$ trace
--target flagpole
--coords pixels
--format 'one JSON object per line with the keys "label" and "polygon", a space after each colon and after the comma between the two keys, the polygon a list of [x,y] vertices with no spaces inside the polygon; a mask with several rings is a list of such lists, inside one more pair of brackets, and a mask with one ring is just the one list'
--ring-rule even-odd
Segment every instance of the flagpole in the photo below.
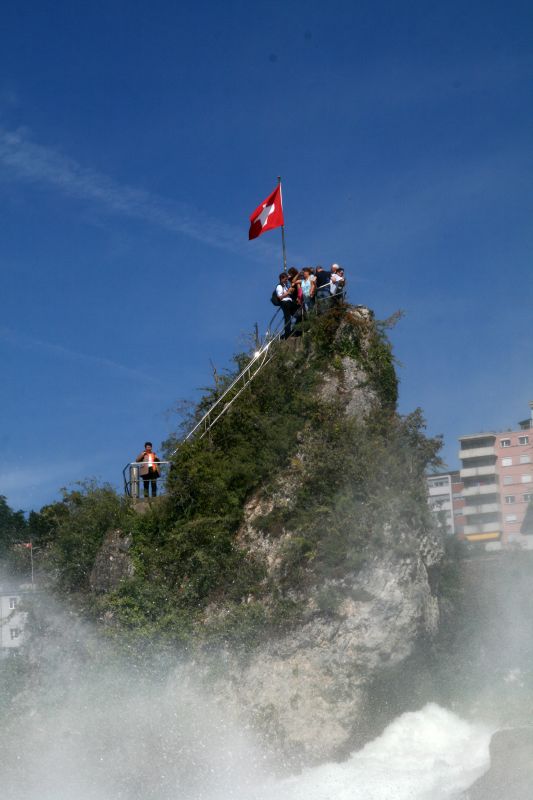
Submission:
{"label": "flagpole", "polygon": [[[284,224],[282,224],[281,227],[282,244],[283,260],[283,269],[286,273],[287,269],[287,265],[286,250],[285,239]],[[278,176],[278,184],[281,191],[281,176]]]}

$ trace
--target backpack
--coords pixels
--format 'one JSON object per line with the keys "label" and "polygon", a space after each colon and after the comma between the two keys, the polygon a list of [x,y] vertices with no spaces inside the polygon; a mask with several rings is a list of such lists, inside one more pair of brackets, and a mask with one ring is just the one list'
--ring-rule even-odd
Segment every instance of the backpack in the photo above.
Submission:
{"label": "backpack", "polygon": [[281,302],[278,296],[277,297],[277,292],[275,288],[273,292],[270,299],[272,304],[275,306],[280,306]]}

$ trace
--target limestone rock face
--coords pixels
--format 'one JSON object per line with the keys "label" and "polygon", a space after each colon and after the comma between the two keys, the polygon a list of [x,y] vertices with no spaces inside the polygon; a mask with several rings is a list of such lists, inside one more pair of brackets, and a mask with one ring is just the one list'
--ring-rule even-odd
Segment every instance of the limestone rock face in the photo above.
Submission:
{"label": "limestone rock face", "polygon": [[[411,654],[418,638],[436,633],[438,623],[438,602],[431,592],[427,574],[428,562],[419,557],[400,560],[390,558],[369,563],[358,574],[348,574],[340,580],[329,581],[308,598],[308,617],[306,622],[286,635],[260,646],[244,665],[229,651],[225,653],[225,669],[237,689],[239,701],[248,710],[251,720],[262,732],[267,740],[304,763],[317,762],[337,756],[353,743],[364,742],[366,731],[372,728],[372,705],[371,688],[373,680],[382,668],[398,665]],[[322,612],[317,604],[328,594],[336,598],[337,605],[334,611]],[[218,688],[226,695],[230,694],[224,680]]]}
{"label": "limestone rock face", "polygon": [[[326,401],[339,400],[344,404],[346,416],[364,418],[375,408],[379,405],[377,394],[369,385],[369,378],[365,371],[355,359],[345,356],[340,358],[340,362],[337,367],[325,374],[320,392],[321,399]],[[363,306],[351,309],[350,314],[353,320],[358,322],[364,331],[366,325],[370,331],[373,324],[373,316],[371,311]],[[347,323],[345,322],[339,328],[336,335],[337,340],[343,336]],[[363,335],[361,339],[362,347],[365,348],[366,341]]]}
{"label": "limestone rock face", "polygon": [[354,360],[348,357],[342,357],[340,361],[340,368],[335,371],[330,371],[324,378],[320,394],[322,399],[328,401],[341,399],[345,404],[345,411],[348,416],[359,417],[365,417],[378,404],[376,393],[367,386],[368,379],[364,370],[360,368]]}
{"label": "limestone rock face", "polygon": [[[423,532],[410,530],[401,523],[380,532],[385,545],[357,571],[346,571],[342,576],[309,582],[305,588],[290,590],[290,598],[303,608],[302,621],[285,632],[258,645],[242,659],[229,647],[222,651],[223,665],[218,664],[217,695],[244,710],[243,724],[251,724],[271,747],[299,764],[310,764],[337,757],[374,735],[372,686],[384,671],[398,666],[413,654],[418,644],[438,632],[439,608],[431,574],[443,557],[442,543]],[[283,560],[283,553],[294,534],[290,529],[266,531],[259,521],[275,509],[289,508],[296,493],[300,468],[305,470],[305,458],[296,452],[290,467],[276,478],[269,493],[252,495],[244,509],[243,522],[237,536],[238,544],[266,567],[266,585],[276,585]],[[356,359],[345,357],[326,374],[319,391],[322,399],[340,401],[345,414],[362,420],[380,403],[363,369]],[[209,607],[207,614],[210,622],[226,613],[223,605]]]}
{"label": "limestone rock face", "polygon": [[[438,600],[431,592],[428,569],[442,558],[439,546],[426,541],[425,554],[407,558],[376,558],[357,573],[346,574],[342,579],[327,581],[308,595],[306,621],[285,635],[259,646],[247,660],[241,662],[229,648],[224,654],[224,676],[216,690],[228,700],[235,696],[253,725],[263,734],[267,743],[301,763],[313,763],[339,756],[354,744],[363,744],[372,728],[372,683],[382,669],[397,666],[411,654],[419,639],[436,634],[439,617]],[[333,598],[333,609],[323,610],[328,598]]]}
{"label": "limestone rock face", "polygon": [[131,535],[126,535],[120,530],[110,530],[106,535],[103,543],[97,555],[90,577],[90,584],[91,590],[97,593],[112,592],[124,579],[131,578],[134,573],[134,567],[129,552],[132,541]]}

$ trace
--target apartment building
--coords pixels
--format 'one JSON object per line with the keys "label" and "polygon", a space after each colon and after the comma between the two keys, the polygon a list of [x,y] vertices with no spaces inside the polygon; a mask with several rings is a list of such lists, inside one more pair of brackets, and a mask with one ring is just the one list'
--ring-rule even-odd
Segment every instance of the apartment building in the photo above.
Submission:
{"label": "apartment building", "polygon": [[464,499],[462,494],[463,484],[458,470],[434,474],[427,477],[428,497],[428,502],[430,509],[435,516],[439,526],[443,526],[448,534],[462,536],[465,522],[463,513]]}
{"label": "apartment building", "polygon": [[530,404],[530,417],[519,422],[516,429],[504,431],[494,431],[471,434],[459,437],[461,469],[427,476],[428,503],[439,525],[444,527],[448,533],[462,539],[487,545],[489,549],[518,547],[533,550],[533,400]]}
{"label": "apartment building", "polygon": [[533,401],[530,418],[518,423],[518,428],[513,430],[485,432],[460,437],[459,457],[461,461],[460,478],[463,484],[462,494],[464,499],[464,536],[468,541],[491,543],[495,546],[506,548],[516,546],[533,550]]}

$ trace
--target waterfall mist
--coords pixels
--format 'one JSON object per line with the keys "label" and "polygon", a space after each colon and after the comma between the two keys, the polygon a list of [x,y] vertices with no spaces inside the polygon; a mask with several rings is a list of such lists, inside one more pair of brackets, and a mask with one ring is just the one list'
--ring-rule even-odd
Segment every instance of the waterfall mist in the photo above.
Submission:
{"label": "waterfall mist", "polygon": [[37,630],[25,656],[30,664],[23,689],[12,695],[3,728],[4,743],[0,765],[1,796],[14,800],[226,800],[278,800],[279,796],[291,800],[391,800],[446,800],[468,786],[488,765],[489,728],[462,721],[450,712],[432,704],[415,713],[401,715],[378,738],[342,763],[328,763],[288,777],[283,763],[273,764],[240,716],[238,705],[227,706],[196,679],[194,665],[185,661],[169,669],[163,654],[152,650],[141,658],[119,655],[74,615],[61,612],[45,599],[32,622]]}

